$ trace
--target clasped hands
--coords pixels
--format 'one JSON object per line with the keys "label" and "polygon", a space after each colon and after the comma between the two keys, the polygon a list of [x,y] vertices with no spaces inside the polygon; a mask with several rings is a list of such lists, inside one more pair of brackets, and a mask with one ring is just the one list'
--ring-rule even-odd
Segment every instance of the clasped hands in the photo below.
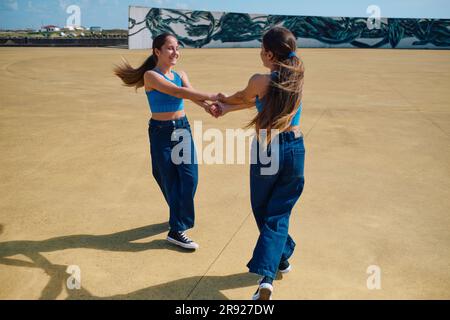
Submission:
{"label": "clasped hands", "polygon": [[218,93],[217,95],[214,95],[215,99],[213,99],[209,101],[205,100],[206,101],[202,101],[202,105],[206,112],[210,114],[212,116],[216,118],[218,118],[226,114],[227,110],[227,106],[224,102],[224,101],[227,97],[226,95],[222,93]]}

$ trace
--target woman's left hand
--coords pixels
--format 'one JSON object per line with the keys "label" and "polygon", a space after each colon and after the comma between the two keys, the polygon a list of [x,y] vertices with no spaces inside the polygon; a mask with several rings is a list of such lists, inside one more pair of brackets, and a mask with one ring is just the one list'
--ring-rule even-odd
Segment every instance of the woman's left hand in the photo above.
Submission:
{"label": "woman's left hand", "polygon": [[216,118],[218,118],[224,114],[223,112],[223,108],[221,107],[220,103],[216,102],[218,103],[213,103],[210,108],[211,114]]}

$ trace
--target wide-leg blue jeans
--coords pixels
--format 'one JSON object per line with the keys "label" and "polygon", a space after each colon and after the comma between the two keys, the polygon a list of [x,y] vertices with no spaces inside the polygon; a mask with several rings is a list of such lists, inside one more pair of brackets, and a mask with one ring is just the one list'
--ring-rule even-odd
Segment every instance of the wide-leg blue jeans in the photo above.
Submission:
{"label": "wide-leg blue jeans", "polygon": [[[152,173],[158,184],[170,209],[170,214],[169,223],[171,231],[185,231],[193,227],[195,218],[194,197],[196,192],[198,181],[198,167],[195,148],[189,123],[186,117],[171,121],[161,121],[150,119],[148,131],[149,135],[152,167]],[[180,154],[173,154],[174,148],[181,149]],[[179,163],[179,158],[183,156],[184,161]]]}
{"label": "wide-leg blue jeans", "polygon": [[[278,145],[272,148],[277,148],[279,155],[279,160],[278,170],[273,174],[263,174],[261,169],[268,166],[261,163],[259,152],[257,152],[257,161],[251,164],[250,172],[251,203],[253,212],[260,234],[253,252],[253,257],[247,265],[250,272],[275,278],[280,262],[289,259],[293,253],[296,244],[288,233],[290,215],[293,208],[302,193],[304,185],[304,170],[305,150],[303,136],[296,136],[293,131],[279,133]],[[256,146],[258,150],[262,147],[257,141]],[[268,152],[273,154],[274,150],[270,150],[271,144]]]}

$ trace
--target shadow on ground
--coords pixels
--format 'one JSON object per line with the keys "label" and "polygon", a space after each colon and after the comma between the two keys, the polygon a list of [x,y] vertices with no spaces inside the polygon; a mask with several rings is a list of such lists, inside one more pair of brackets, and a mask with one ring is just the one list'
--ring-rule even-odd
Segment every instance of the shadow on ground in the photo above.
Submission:
{"label": "shadow on ground", "polygon": [[[162,239],[158,239],[145,243],[134,243],[132,242],[166,232],[168,228],[168,223],[161,223],[106,235],[73,235],[53,238],[40,241],[30,241],[24,240],[4,242],[0,242],[0,264],[19,267],[38,268],[43,270],[51,278],[41,293],[40,299],[47,300],[56,299],[66,287],[66,281],[70,275],[66,272],[68,265],[53,264],[41,254],[43,253],[69,249],[86,248],[101,250],[132,252],[160,249],[173,250],[183,253],[191,252],[175,246]],[[202,296],[197,293],[193,298],[198,299],[228,299],[219,291],[229,289],[255,285],[255,277],[246,273],[225,276],[195,276],[141,289],[133,292],[105,297],[99,297],[91,294],[86,288],[67,290],[68,299],[185,299],[192,298],[192,291],[186,296],[180,296],[181,292],[185,292],[186,287],[196,288],[201,279],[205,294]],[[21,254],[28,257],[32,262],[17,259],[8,257]],[[3,230],[3,225],[0,225],[0,234]]]}
{"label": "shadow on ground", "polygon": [[[202,300],[229,300],[221,291],[225,290],[245,287],[256,286],[255,276],[246,272],[244,273],[222,276],[197,276],[180,279],[166,283],[137,290],[129,293],[116,295],[105,297],[98,297],[93,295],[87,290],[83,288],[79,290],[67,290],[69,295],[67,299],[71,299],[116,300],[137,300],[152,299],[175,300],[195,299]],[[180,296],[181,292],[185,292],[185,287],[195,287],[187,296]],[[202,286],[200,290],[196,290],[196,285],[201,281]]]}

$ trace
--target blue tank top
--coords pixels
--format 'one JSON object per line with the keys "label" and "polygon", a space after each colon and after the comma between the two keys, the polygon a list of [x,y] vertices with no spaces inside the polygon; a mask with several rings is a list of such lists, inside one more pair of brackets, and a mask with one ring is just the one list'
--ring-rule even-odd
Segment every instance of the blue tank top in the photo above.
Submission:
{"label": "blue tank top", "polygon": [[[151,113],[166,112],[174,112],[179,111],[184,109],[184,103],[183,99],[172,96],[161,92],[156,90],[146,91],[146,93],[150,107]],[[182,79],[175,71],[171,71],[174,76],[173,80],[170,79],[165,75],[157,69],[152,69],[163,76],[167,80],[171,82],[180,87],[182,87]]]}
{"label": "blue tank top", "polygon": [[[300,119],[302,107],[302,102],[301,102],[297,112],[296,113],[291,122],[291,126],[298,126],[300,122]],[[263,108],[264,107],[262,101],[258,98],[260,97],[256,96],[255,104],[258,111],[259,112],[261,112]]]}
{"label": "blue tank top", "polygon": [[[298,108],[298,110],[294,116],[291,122],[291,126],[298,126],[300,122],[300,118],[302,109],[302,102],[301,102]],[[259,112],[261,112],[263,109],[263,102],[258,98],[260,97],[256,96],[255,104],[258,111]],[[277,75],[277,72],[275,71],[271,73],[271,76],[272,78]]]}

